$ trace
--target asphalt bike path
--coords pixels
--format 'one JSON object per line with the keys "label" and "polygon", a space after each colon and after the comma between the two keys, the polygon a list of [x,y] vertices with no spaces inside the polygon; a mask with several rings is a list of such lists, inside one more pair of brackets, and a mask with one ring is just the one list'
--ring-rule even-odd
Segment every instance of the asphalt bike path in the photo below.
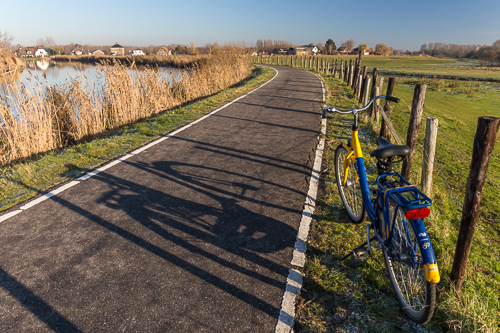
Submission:
{"label": "asphalt bike path", "polygon": [[293,252],[309,184],[318,138],[322,100],[322,85],[318,78],[305,71],[278,67],[279,74],[271,82],[212,115],[136,154],[126,155],[120,163],[70,183],[62,191],[21,204],[9,211],[12,216],[0,223],[0,332],[275,332],[278,321]]}

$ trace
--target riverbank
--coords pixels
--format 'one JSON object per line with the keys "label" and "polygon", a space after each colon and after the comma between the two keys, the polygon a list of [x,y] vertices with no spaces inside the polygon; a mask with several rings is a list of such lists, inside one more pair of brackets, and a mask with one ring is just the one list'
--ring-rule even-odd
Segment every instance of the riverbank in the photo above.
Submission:
{"label": "riverbank", "polygon": [[79,176],[108,161],[123,155],[199,118],[206,114],[251,91],[271,79],[276,74],[272,69],[258,67],[253,69],[247,78],[209,97],[201,99],[183,106],[165,111],[158,115],[133,124],[105,132],[93,140],[84,141],[63,149],[57,149],[36,157],[21,162],[0,167],[0,210],[4,210],[39,193],[59,184]]}
{"label": "riverbank", "polygon": [[52,86],[41,83],[28,89],[15,85],[6,86],[4,93],[5,99],[0,99],[0,119],[3,125],[0,129],[1,142],[0,149],[0,164],[5,165],[56,149],[62,148],[94,137],[104,132],[118,128],[158,114],[204,97],[212,95],[248,77],[251,72],[249,60],[235,53],[225,53],[199,61],[198,66],[180,73],[181,79],[172,83],[166,78],[158,75],[155,68],[140,68],[117,63],[113,66],[102,66],[99,70],[99,83],[91,86],[76,78],[70,80],[63,86],[58,85]]}
{"label": "riverbank", "polygon": [[143,56],[111,56],[105,55],[101,56],[83,55],[76,56],[64,55],[57,55],[50,58],[55,61],[68,62],[77,62],[89,64],[114,63],[130,64],[134,63],[137,65],[146,66],[144,65],[154,66],[182,68],[188,68],[195,67],[201,60],[207,57],[184,55],[162,56],[153,55]]}

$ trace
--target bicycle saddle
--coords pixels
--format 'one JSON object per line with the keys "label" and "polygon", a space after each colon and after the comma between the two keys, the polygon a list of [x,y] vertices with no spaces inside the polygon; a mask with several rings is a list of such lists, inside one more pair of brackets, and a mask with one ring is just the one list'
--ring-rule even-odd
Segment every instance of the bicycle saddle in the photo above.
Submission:
{"label": "bicycle saddle", "polygon": [[370,155],[376,157],[380,159],[385,159],[390,157],[399,156],[403,157],[409,154],[410,148],[406,145],[396,145],[391,143],[383,137],[379,137],[377,140],[378,148],[371,152]]}

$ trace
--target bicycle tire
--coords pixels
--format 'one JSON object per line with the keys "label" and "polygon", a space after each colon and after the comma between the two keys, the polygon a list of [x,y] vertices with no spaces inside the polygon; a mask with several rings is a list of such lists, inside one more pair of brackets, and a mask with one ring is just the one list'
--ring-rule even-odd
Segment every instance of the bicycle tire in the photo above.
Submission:
{"label": "bicycle tire", "polygon": [[[436,285],[427,281],[425,278],[424,266],[420,265],[413,268],[411,264],[398,261],[392,259],[384,248],[383,253],[387,270],[391,284],[400,305],[405,314],[413,321],[419,324],[425,324],[432,318],[436,304]],[[392,227],[392,220],[395,214],[397,214],[394,224],[395,225],[389,247],[394,259],[406,260],[409,256],[411,243],[418,257],[420,253],[420,250],[416,240],[416,235],[410,222],[406,220],[407,229],[405,228],[403,222],[405,218],[403,210],[399,207],[395,210],[397,205],[391,198],[389,201],[389,217],[390,221],[387,224],[384,218],[380,219],[382,223],[381,228],[382,237],[385,241]],[[412,242],[408,243],[408,234]]]}
{"label": "bicycle tire", "polygon": [[349,158],[348,171],[348,178],[346,184],[342,184],[344,172],[344,161],[349,152],[341,145],[337,147],[335,154],[335,166],[336,182],[342,202],[350,219],[355,223],[361,223],[366,219],[367,213],[366,209],[363,204],[361,188],[359,182],[355,180],[357,174],[353,160],[354,159]]}

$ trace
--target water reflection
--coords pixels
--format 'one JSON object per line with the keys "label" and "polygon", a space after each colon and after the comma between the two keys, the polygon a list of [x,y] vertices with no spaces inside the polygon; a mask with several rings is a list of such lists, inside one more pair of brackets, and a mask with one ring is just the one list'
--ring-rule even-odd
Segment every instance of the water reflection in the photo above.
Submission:
{"label": "water reflection", "polygon": [[[57,62],[44,59],[45,60],[25,61],[26,67],[24,71],[11,74],[7,74],[0,77],[0,84],[1,88],[5,88],[7,84],[18,84],[21,82],[29,89],[40,84],[48,86],[59,85],[63,85],[68,81],[75,79],[79,81],[84,82],[89,86],[96,84],[100,85],[102,78],[100,66],[95,65],[71,62]],[[159,77],[166,78],[168,82],[180,80],[181,76],[180,71],[176,69],[164,67],[159,67],[157,74]],[[133,75],[134,71],[129,71]]]}
{"label": "water reflection", "polygon": [[42,69],[40,70],[46,71],[49,67],[49,61],[47,60],[38,60],[40,61],[36,61],[36,64],[37,68]]}

